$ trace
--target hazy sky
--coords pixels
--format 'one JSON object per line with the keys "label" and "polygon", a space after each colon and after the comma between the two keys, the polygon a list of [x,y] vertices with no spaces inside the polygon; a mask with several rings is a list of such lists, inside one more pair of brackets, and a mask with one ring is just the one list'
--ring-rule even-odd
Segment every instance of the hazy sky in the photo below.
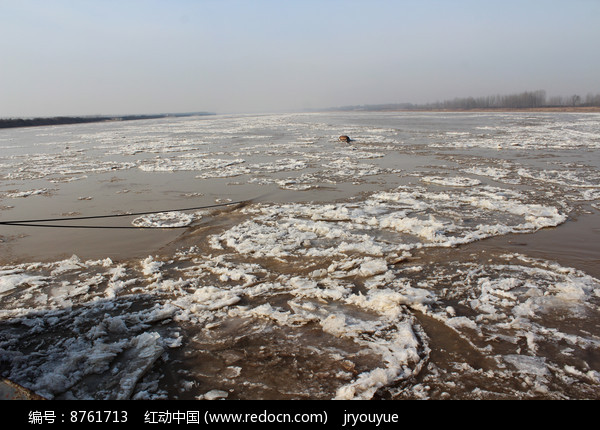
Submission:
{"label": "hazy sky", "polygon": [[263,112],[362,104],[411,102],[425,103],[460,97],[505,94],[544,89],[548,95],[600,94],[600,0],[232,0],[0,0],[0,117],[181,112],[195,111],[232,112]]}

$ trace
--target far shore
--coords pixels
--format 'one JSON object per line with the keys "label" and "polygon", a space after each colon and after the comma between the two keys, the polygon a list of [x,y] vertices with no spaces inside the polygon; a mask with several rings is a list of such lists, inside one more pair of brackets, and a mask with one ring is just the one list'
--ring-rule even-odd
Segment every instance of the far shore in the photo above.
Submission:
{"label": "far shore", "polygon": [[126,121],[154,119],[173,117],[180,117],[214,115],[214,113],[204,112],[195,112],[193,113],[178,113],[170,114],[142,115],[108,116],[90,116],[76,117],[70,116],[48,117],[26,118],[0,118],[0,129],[7,128],[35,127],[40,126],[66,125],[88,123],[103,122]]}
{"label": "far shore", "polygon": [[571,107],[550,107],[528,108],[484,108],[462,109],[453,108],[449,109],[422,108],[404,109],[399,108],[397,109],[392,108],[388,109],[356,109],[353,111],[394,112],[568,112],[591,113],[600,113],[600,107],[594,106],[589,107],[577,106]]}

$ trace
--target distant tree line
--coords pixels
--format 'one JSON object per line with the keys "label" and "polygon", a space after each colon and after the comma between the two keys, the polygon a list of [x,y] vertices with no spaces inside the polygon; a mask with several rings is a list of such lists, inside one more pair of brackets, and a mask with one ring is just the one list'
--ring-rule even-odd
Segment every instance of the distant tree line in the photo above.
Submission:
{"label": "distant tree line", "polygon": [[589,93],[583,98],[578,95],[574,95],[567,97],[551,97],[548,102],[549,106],[572,106],[595,107],[600,107],[600,94],[595,94]]}
{"label": "distant tree line", "polygon": [[429,108],[444,109],[483,109],[506,108],[514,109],[523,108],[537,108],[546,106],[546,92],[541,90],[532,92],[525,92],[518,94],[489,96],[474,98],[473,97],[461,98],[439,102],[428,105]]}
{"label": "distant tree line", "polygon": [[574,95],[566,97],[558,96],[547,98],[545,90],[537,90],[539,91],[524,92],[516,94],[504,95],[495,95],[475,98],[471,97],[465,98],[456,98],[452,100],[425,105],[424,107],[440,109],[494,109],[499,108],[518,109],[531,108],[554,107],[600,107],[600,94],[589,94],[584,98],[579,95]]}
{"label": "distant tree line", "polygon": [[25,118],[10,118],[0,119],[0,128],[30,127],[35,126],[44,126],[57,125],[76,124],[109,121],[124,121],[148,119],[153,119],[169,117],[178,117],[204,115],[213,115],[212,113],[204,112],[198,112],[196,113],[164,114],[148,115],[105,116],[94,116],[72,117],[65,116],[53,117]]}
{"label": "distant tree line", "polygon": [[600,107],[600,94],[589,94],[584,97],[579,95],[551,97],[547,97],[545,90],[538,90],[506,95],[495,95],[480,97],[455,98],[455,99],[438,102],[423,104],[404,103],[369,105],[347,106],[334,109],[338,110],[450,110],[493,109],[524,109],[539,108],[562,107]]}

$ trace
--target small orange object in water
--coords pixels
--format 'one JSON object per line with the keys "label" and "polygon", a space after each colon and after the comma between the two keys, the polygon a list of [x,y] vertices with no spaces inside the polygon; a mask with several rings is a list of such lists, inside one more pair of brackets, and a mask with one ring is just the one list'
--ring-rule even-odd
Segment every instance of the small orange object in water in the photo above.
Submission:
{"label": "small orange object in water", "polygon": [[349,136],[343,135],[339,137],[339,140],[345,142],[349,142],[351,139],[350,140]]}

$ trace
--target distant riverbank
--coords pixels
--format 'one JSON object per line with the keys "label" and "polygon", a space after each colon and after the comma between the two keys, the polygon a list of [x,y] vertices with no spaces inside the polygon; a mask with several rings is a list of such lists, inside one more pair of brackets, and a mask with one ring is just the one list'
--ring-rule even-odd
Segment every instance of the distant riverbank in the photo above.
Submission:
{"label": "distant riverbank", "polygon": [[600,107],[595,106],[553,107],[521,108],[466,108],[462,109],[458,108],[435,108],[425,107],[421,108],[417,107],[370,107],[365,107],[328,109],[329,112],[334,111],[349,112],[353,111],[370,112],[449,112],[465,113],[472,112],[540,112],[559,113],[563,112],[584,113],[600,113]]}
{"label": "distant riverbank", "polygon": [[105,116],[94,116],[72,117],[65,116],[53,117],[29,118],[10,118],[0,119],[0,128],[32,127],[37,126],[42,126],[61,125],[98,122],[117,121],[128,121],[135,120],[154,119],[170,117],[183,117],[207,115],[215,115],[214,113],[204,112],[198,112],[196,113],[162,114],[148,115]]}
{"label": "distant riverbank", "polygon": [[589,94],[584,97],[577,95],[572,95],[567,97],[559,96],[547,97],[545,90],[529,91],[516,94],[500,95],[492,95],[480,97],[465,97],[448,100],[422,104],[404,103],[396,103],[343,106],[329,109],[335,111],[415,112],[549,112],[553,113],[568,112],[586,113],[591,112],[600,112],[600,94]]}
{"label": "distant riverbank", "polygon": [[574,112],[581,113],[592,112],[590,113],[600,112],[600,107],[590,106],[592,107],[582,107],[576,106],[574,107],[549,107],[527,108],[484,108],[462,109],[417,109],[391,109],[388,111],[408,111],[415,112],[413,111],[428,112]]}

